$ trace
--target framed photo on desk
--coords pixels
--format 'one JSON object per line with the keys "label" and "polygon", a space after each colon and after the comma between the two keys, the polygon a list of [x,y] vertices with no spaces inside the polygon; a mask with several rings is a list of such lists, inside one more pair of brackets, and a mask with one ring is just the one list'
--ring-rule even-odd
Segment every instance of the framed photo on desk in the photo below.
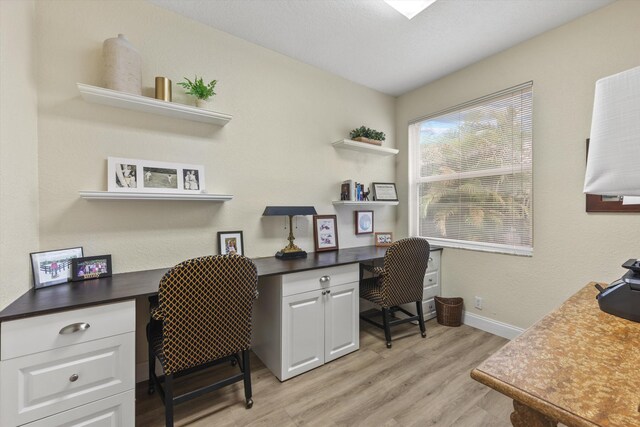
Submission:
{"label": "framed photo on desk", "polygon": [[338,250],[337,216],[335,215],[313,215],[314,239],[315,252]]}
{"label": "framed photo on desk", "polygon": [[64,283],[69,282],[72,277],[72,260],[83,256],[83,247],[76,247],[51,251],[35,252],[30,254],[33,274],[34,288],[37,289]]}

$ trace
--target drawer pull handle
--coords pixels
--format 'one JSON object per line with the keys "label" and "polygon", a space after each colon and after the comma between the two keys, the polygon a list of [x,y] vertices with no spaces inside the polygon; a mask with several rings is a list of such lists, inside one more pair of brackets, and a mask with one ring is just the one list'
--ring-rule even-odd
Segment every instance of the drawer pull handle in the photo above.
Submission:
{"label": "drawer pull handle", "polygon": [[433,278],[432,280],[430,277],[429,282],[433,282]]}
{"label": "drawer pull handle", "polygon": [[79,375],[78,374],[74,374],[70,376],[69,380],[70,382],[74,382],[78,380],[79,379]]}
{"label": "drawer pull handle", "polygon": [[63,327],[59,332],[59,334],[64,335],[86,330],[90,327],[90,324],[86,323],[82,322],[84,323],[76,323]]}
{"label": "drawer pull handle", "polygon": [[330,276],[322,276],[319,280],[321,284],[328,284],[330,281]]}

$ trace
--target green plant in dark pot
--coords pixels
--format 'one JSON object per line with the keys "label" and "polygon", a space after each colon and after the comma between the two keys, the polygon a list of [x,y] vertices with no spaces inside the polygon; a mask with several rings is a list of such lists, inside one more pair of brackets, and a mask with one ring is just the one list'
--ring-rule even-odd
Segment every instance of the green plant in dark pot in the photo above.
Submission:
{"label": "green plant in dark pot", "polygon": [[386,137],[384,133],[369,128],[361,125],[361,127],[354,129],[350,132],[350,138],[354,140],[359,140],[363,142],[371,142],[366,140],[380,141],[379,142],[386,140]]}
{"label": "green plant in dark pot", "polygon": [[217,93],[214,90],[218,80],[213,80],[207,84],[205,84],[202,77],[198,79],[197,74],[193,81],[185,77],[185,81],[176,83],[181,86],[186,90],[186,94],[196,96],[196,105],[200,106],[198,101],[206,101]]}

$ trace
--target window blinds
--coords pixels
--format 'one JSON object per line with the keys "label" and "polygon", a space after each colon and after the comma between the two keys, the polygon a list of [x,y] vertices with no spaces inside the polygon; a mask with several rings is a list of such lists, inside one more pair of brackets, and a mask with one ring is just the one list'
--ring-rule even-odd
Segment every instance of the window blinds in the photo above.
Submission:
{"label": "window blinds", "polygon": [[409,126],[412,168],[411,185],[415,211],[413,228],[418,235],[428,238],[432,243],[449,246],[526,255],[532,251],[532,81],[446,110],[413,122]]}

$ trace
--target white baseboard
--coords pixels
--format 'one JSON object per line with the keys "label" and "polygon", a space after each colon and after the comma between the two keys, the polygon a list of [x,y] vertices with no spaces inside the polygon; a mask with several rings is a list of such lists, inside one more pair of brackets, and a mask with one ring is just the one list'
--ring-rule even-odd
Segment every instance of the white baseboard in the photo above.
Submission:
{"label": "white baseboard", "polygon": [[494,320],[489,318],[464,311],[463,314],[463,323],[467,325],[493,334],[510,340],[516,337],[522,333],[524,329],[508,324]]}

